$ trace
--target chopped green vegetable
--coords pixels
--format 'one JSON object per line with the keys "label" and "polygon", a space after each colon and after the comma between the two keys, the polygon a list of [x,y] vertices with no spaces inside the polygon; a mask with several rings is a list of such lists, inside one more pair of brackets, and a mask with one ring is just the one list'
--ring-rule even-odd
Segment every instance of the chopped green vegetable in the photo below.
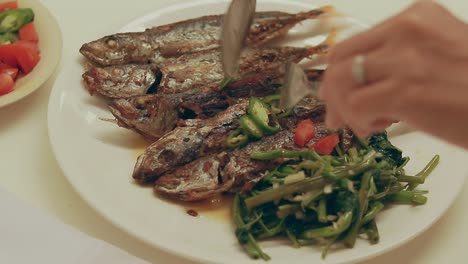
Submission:
{"label": "chopped green vegetable", "polygon": [[381,159],[386,161],[392,166],[399,166],[404,163],[406,159],[402,157],[402,151],[393,145],[389,141],[386,132],[377,134],[370,137],[368,145],[383,155]]}
{"label": "chopped green vegetable", "polygon": [[17,34],[8,32],[9,33],[0,34],[0,45],[6,44],[10,44],[16,42],[18,40],[18,36]]}
{"label": "chopped green vegetable", "polygon": [[301,235],[305,238],[310,239],[324,237],[329,237],[339,235],[348,229],[352,222],[353,217],[353,213],[351,212],[347,212],[340,216],[337,222],[329,226],[313,229],[307,230]]}
{"label": "chopped green vegetable", "polygon": [[263,137],[263,133],[262,131],[248,115],[245,115],[240,118],[240,123],[242,128],[251,138],[255,139],[259,139]]}
{"label": "chopped green vegetable", "polygon": [[22,8],[20,9],[13,9],[0,12],[0,33],[16,32],[22,27],[28,23],[34,20],[34,13],[32,9],[28,8]]}
{"label": "chopped green vegetable", "polygon": [[423,184],[432,171],[436,168],[439,163],[440,157],[439,155],[435,155],[432,160],[428,163],[424,169],[415,176],[415,178],[419,179],[419,182],[410,183],[407,188],[407,190],[413,191],[419,184]]}
{"label": "chopped green vegetable", "polygon": [[272,94],[274,95],[270,95],[263,98],[262,101],[267,104],[272,104],[270,103],[276,102],[280,100],[280,95],[278,94]]}
{"label": "chopped green vegetable", "polygon": [[248,135],[244,134],[242,130],[243,129],[237,129],[239,130],[232,131],[229,135],[226,141],[227,146],[230,148],[241,148],[247,145],[248,143]]}
{"label": "chopped green vegetable", "polygon": [[373,220],[364,226],[365,232],[366,233],[371,244],[376,244],[379,242],[380,238],[380,237],[377,225],[375,221],[376,220]]}
{"label": "chopped green vegetable", "polygon": [[252,119],[258,127],[259,127],[263,130],[264,134],[269,135],[277,133],[280,129],[279,125],[275,118],[265,104],[259,99],[255,97],[251,97],[249,101],[249,114]]}
{"label": "chopped green vegetable", "polygon": [[236,195],[234,199],[233,214],[234,218],[234,222],[237,227],[236,231],[236,235],[241,245],[245,248],[247,252],[252,258],[256,259],[261,258],[265,260],[269,260],[271,258],[261,250],[257,243],[255,239],[249,231],[244,228],[246,225],[242,216],[242,202],[239,195]]}

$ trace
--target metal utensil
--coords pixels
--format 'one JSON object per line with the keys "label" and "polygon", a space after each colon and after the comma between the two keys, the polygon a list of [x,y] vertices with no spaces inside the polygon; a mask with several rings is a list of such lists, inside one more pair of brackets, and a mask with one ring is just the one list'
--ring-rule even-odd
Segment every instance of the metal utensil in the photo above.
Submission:
{"label": "metal utensil", "polygon": [[238,65],[242,50],[244,46],[245,40],[250,30],[255,13],[256,5],[256,0],[232,0],[228,10],[225,16],[222,30],[221,43],[221,51],[222,65],[225,75],[225,79],[236,79],[238,72]]}
{"label": "metal utensil", "polygon": [[294,63],[290,63],[287,67],[284,80],[283,87],[281,88],[280,107],[283,109],[288,109],[294,106],[301,100],[305,97],[310,95],[317,96],[319,91],[320,83],[321,82],[315,81],[312,82],[308,80],[307,76],[302,68],[298,65]]}

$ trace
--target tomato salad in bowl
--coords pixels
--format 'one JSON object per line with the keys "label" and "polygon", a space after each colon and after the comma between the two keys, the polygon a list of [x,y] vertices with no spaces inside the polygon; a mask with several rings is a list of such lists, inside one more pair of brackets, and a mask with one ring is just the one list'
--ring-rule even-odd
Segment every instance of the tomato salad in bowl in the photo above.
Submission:
{"label": "tomato salad in bowl", "polygon": [[0,96],[10,93],[15,89],[15,84],[16,80],[30,73],[40,61],[40,50],[38,44],[39,40],[34,23],[34,18],[35,14],[31,8],[19,8],[16,0],[8,2],[0,3]]}

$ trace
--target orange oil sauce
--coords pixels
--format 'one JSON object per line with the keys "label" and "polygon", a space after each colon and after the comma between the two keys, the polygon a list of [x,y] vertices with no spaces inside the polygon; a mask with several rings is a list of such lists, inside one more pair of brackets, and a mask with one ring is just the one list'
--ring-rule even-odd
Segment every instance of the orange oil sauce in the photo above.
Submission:
{"label": "orange oil sauce", "polygon": [[[179,206],[187,212],[187,216],[190,218],[189,211],[195,211],[198,215],[198,217],[212,219],[220,221],[231,221],[231,211],[233,199],[233,195],[219,195],[208,200],[197,202],[183,202],[170,200],[164,199],[169,202],[170,202]],[[136,160],[140,156],[149,145],[150,144],[142,139],[141,142],[135,142],[134,146],[131,150],[133,160]],[[163,199],[165,198],[158,198],[159,199]]]}

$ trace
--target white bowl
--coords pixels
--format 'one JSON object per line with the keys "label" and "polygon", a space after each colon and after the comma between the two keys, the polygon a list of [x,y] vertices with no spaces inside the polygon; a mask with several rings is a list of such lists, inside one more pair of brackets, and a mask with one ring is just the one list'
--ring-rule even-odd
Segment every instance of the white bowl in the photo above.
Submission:
{"label": "white bowl", "polygon": [[[38,34],[39,40],[39,46],[41,54],[41,59],[32,72],[25,76],[17,80],[15,90],[8,94],[0,96],[0,107],[6,106],[23,98],[30,94],[42,86],[54,72],[59,62],[62,52],[62,34],[58,23],[48,9],[37,0],[18,0],[19,8],[32,8],[35,14],[34,24]],[[10,1],[12,0],[0,0],[0,3]]]}

